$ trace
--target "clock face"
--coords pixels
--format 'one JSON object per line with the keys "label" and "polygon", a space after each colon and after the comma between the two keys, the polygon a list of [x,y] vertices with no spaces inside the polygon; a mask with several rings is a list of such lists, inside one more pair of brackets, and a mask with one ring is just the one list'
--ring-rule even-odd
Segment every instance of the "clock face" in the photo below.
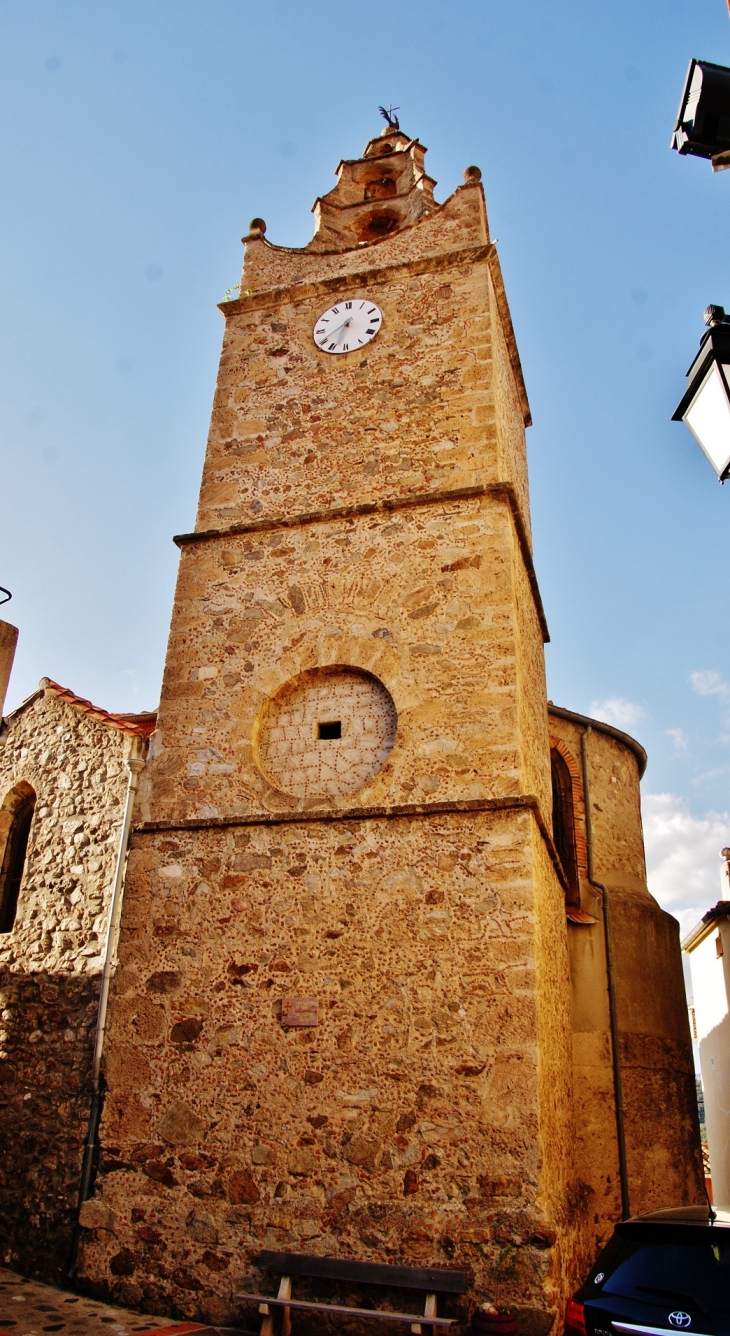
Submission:
{"label": "clock face", "polygon": [[332,354],[338,354],[356,351],[372,340],[379,331],[382,321],[382,313],[376,304],[367,300],[355,299],[342,301],[326,310],[315,323],[313,333],[314,341],[322,351]]}

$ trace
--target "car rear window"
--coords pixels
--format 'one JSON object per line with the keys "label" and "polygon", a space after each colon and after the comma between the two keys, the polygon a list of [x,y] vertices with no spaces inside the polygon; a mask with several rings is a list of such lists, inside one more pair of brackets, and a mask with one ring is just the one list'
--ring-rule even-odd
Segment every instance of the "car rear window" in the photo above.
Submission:
{"label": "car rear window", "polygon": [[638,1247],[629,1258],[625,1256],[604,1280],[597,1283],[594,1275],[593,1292],[615,1295],[662,1307],[687,1308],[708,1315],[730,1313],[730,1247],[725,1241],[712,1245],[705,1243],[694,1245],[664,1243]]}

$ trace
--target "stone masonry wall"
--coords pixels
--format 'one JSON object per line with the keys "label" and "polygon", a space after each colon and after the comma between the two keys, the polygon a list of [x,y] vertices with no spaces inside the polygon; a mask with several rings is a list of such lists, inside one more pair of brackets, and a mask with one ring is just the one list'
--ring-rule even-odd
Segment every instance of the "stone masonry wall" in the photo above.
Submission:
{"label": "stone masonry wall", "polygon": [[498,469],[500,478],[511,482],[515,489],[522,519],[531,542],[531,533],[527,455],[525,444],[524,399],[516,383],[504,328],[500,319],[498,293],[501,289],[501,275],[493,270],[490,274],[489,291],[491,313],[491,347],[495,392],[494,396],[498,451]]}
{"label": "stone masonry wall", "polygon": [[[505,444],[499,459],[492,383],[494,322],[502,317],[495,299],[490,307],[491,270],[485,256],[477,263],[456,254],[429,272],[376,270],[351,288],[347,295],[371,297],[383,311],[382,332],[361,352],[326,358],[311,338],[315,321],[335,297],[322,285],[225,304],[226,326],[196,526],[200,531],[280,515],[486,483],[514,482],[526,503],[525,466],[518,463],[519,450],[524,451],[524,426],[515,442],[512,414],[517,395],[513,371],[505,364],[504,332],[500,337],[498,371],[511,400],[500,412]],[[416,230],[436,226],[428,218]]]}
{"label": "stone masonry wall", "polygon": [[[680,955],[678,924],[651,896],[646,883],[637,757],[629,746],[595,726],[588,738],[590,793],[593,820],[595,876],[609,886],[631,1207],[634,1213],[665,1205],[704,1202],[693,1062]],[[582,905],[597,921],[588,925],[569,924],[568,931],[571,962],[577,1171],[582,1182],[581,1195],[596,1248],[607,1238],[620,1208],[602,899],[583,877],[581,884]],[[550,730],[562,740],[579,778],[581,723],[550,715]],[[582,780],[574,777],[578,832],[585,839]]]}
{"label": "stone masonry wall", "polygon": [[338,250],[323,254],[319,251],[272,245],[265,239],[247,240],[241,286],[243,298],[263,291],[301,285],[313,280],[348,280],[350,276],[377,266],[390,267],[459,249],[467,244],[487,244],[489,240],[484,194],[481,185],[460,186],[430,217],[370,244],[360,245],[349,251]]}
{"label": "stone masonry wall", "polygon": [[[272,534],[233,537],[183,550],[159,715],[140,810],[145,819],[159,820],[244,814],[298,805],[275,794],[256,764],[252,745],[258,718],[276,692],[304,671],[345,663],[375,675],[389,691],[398,712],[398,733],[386,764],[355,794],[331,799],[333,805],[397,803],[434,795],[441,799],[473,799],[520,791],[511,552],[513,540],[508,507],[489,499],[477,498],[345,523],[341,521]],[[534,712],[544,680],[537,674],[525,699]],[[547,738],[543,707],[543,788],[547,790]],[[539,631],[534,620],[527,623],[539,643]]]}
{"label": "stone masonry wall", "polygon": [[89,1078],[109,892],[113,875],[126,781],[123,755],[127,736],[118,728],[101,723],[47,689],[7,719],[0,741],[0,805],[19,780],[31,785],[37,798],[14,930],[0,936],[0,1147],[0,1253],[5,1263],[28,1274],[58,1283],[68,1263],[71,1229],[76,1208],[81,1158],[88,1120]]}
{"label": "stone masonry wall", "polygon": [[[469,187],[421,223],[358,253],[301,254],[303,280],[230,303],[196,525],[183,547],[159,714],[127,882],[118,974],[110,1008],[108,1093],[101,1133],[105,1157],[95,1199],[84,1212],[86,1281],[131,1302],[224,1319],[236,1315],[235,1288],[259,1282],[250,1260],[265,1243],[355,1257],[465,1265],[470,1276],[465,1312],[478,1295],[516,1303],[525,1336],[546,1336],[573,1280],[574,1242],[562,1210],[571,1180],[569,976],[559,882],[543,844],[550,802],[542,633],[534,579],[509,470],[525,446],[517,411],[524,392],[478,189]],[[258,747],[278,699],[314,669],[371,674],[393,700],[397,723],[392,751],[358,789],[288,794],[268,774]],[[381,331],[363,352],[328,358],[311,340],[314,321],[343,292],[372,296],[384,313]],[[296,1006],[318,1013],[317,1024],[295,1032],[285,1021]],[[499,320],[506,338],[496,377],[491,324]],[[500,421],[510,440],[500,446],[497,399],[509,392]],[[256,240],[264,264],[285,258]]]}
{"label": "stone masonry wall", "polygon": [[[263,1282],[250,1261],[260,1247],[468,1268],[471,1291],[519,1306],[523,1331],[546,1333],[550,1320],[537,1300],[550,1269],[555,1234],[548,1215],[571,1173],[563,1159],[548,1203],[537,1200],[543,1172],[539,1109],[532,848],[542,842],[529,814],[495,813],[375,821],[311,822],[135,836],[109,1034],[109,1086],[101,1134],[105,1152],[83,1250],[83,1274],[123,1302],[222,1322],[242,1315],[233,1295]],[[285,1029],[281,1001],[289,995],[318,997],[320,1023],[312,1029]],[[563,925],[563,942],[547,986],[554,1029],[569,1004]],[[560,889],[554,876],[543,870],[541,893],[559,907]],[[556,1103],[569,1076],[564,1072],[551,1097]]]}
{"label": "stone masonry wall", "polygon": [[532,854],[534,901],[536,1006],[535,1011],[538,1060],[539,1152],[542,1170],[540,1204],[554,1231],[553,1265],[546,1281],[546,1304],[561,1318],[566,1294],[571,1293],[591,1260],[590,1237],[574,1153],[574,1078],[571,1059],[569,964],[564,894],[544,843],[533,829]]}

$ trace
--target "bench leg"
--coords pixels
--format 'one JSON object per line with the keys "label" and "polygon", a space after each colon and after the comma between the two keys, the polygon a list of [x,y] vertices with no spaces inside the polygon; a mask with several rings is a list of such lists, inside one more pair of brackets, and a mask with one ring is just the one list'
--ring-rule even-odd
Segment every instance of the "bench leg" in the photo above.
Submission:
{"label": "bench leg", "polygon": [[[279,1289],[278,1298],[283,1299],[291,1299],[292,1281],[290,1277],[282,1277]],[[291,1330],[290,1309],[286,1306],[282,1311],[282,1315],[281,1336],[290,1336]]]}
{"label": "bench leg", "polygon": [[411,1332],[416,1336],[434,1336],[434,1329],[432,1325],[428,1324],[427,1319],[437,1316],[437,1296],[435,1293],[427,1294],[424,1311],[424,1322],[413,1323],[411,1326]]}
{"label": "bench leg", "polygon": [[[263,1317],[260,1336],[274,1336],[274,1315],[268,1303],[261,1303],[259,1307],[259,1312]],[[277,1298],[282,1299],[291,1299],[292,1282],[291,1277],[282,1275]],[[281,1336],[291,1336],[290,1308],[282,1308],[282,1317]]]}

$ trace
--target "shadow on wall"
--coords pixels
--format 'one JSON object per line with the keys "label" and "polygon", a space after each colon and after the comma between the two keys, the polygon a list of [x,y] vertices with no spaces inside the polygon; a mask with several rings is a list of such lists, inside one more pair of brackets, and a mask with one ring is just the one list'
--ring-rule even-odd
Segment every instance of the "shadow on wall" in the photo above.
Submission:
{"label": "shadow on wall", "polygon": [[704,1088],[705,1112],[710,1153],[713,1195],[715,1204],[725,1208],[730,1201],[730,1015],[726,1014],[723,1018],[700,1042],[700,1053],[702,1076]]}
{"label": "shadow on wall", "polygon": [[91,1061],[99,995],[99,976],[75,974],[22,973],[0,970],[0,1009],[3,1013],[5,1038],[0,1049],[0,1197],[4,1205],[0,1220],[0,1260],[21,1273],[59,1284],[68,1266],[90,1102]]}

